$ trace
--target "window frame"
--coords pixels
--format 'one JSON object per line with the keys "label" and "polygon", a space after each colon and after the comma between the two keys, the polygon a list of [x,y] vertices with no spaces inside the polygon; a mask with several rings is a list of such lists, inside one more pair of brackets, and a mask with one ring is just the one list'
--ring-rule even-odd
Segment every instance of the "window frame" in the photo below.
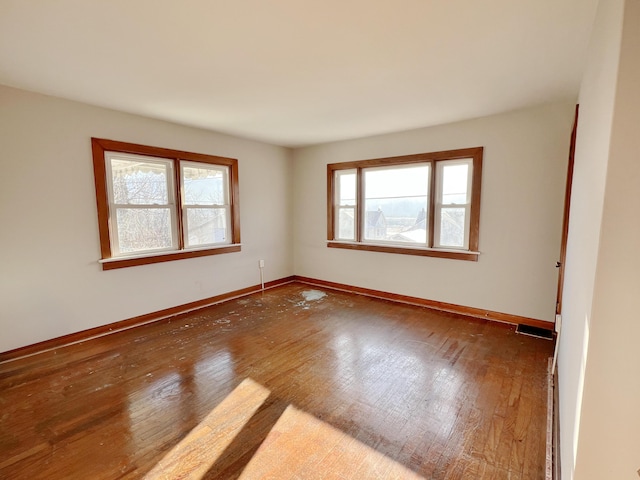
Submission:
{"label": "window frame", "polygon": [[[189,228],[188,213],[190,209],[202,209],[223,210],[225,213],[225,230],[231,232],[231,199],[229,185],[230,174],[228,166],[217,164],[203,164],[203,162],[195,162],[188,160],[182,160],[179,165],[180,171],[180,178],[184,179],[184,168],[196,168],[207,169],[222,172],[225,179],[223,183],[223,199],[224,203],[220,204],[210,203],[212,204],[188,203],[184,195],[180,202],[181,210],[183,242],[185,249],[204,248],[197,245],[189,246]],[[233,243],[230,241],[223,244],[228,244]],[[218,245],[223,245],[221,241]],[[208,165],[204,167],[201,165]]]}
{"label": "window frame", "polygon": [[[353,199],[353,203],[341,203],[341,198],[338,196],[339,188],[334,186],[333,194],[333,198],[335,202],[334,206],[338,211],[336,215],[339,219],[340,213],[344,210],[348,210],[352,212],[354,220],[354,229],[355,227],[355,219],[357,215],[357,207],[358,203],[356,198]],[[354,186],[354,195],[357,190],[357,169],[345,169],[343,170],[338,170],[344,175],[355,175],[356,183]],[[339,231],[336,235],[336,241],[351,241],[347,238],[339,238]],[[334,181],[337,177],[334,175]],[[354,230],[354,236],[357,235]]]}
{"label": "window frame", "polygon": [[[478,255],[482,167],[484,147],[469,148],[374,159],[327,164],[327,247],[337,248],[434,257],[473,261],[478,261]],[[427,246],[386,242],[375,243],[370,240],[365,241],[362,226],[365,219],[364,169],[375,167],[384,167],[403,166],[421,163],[430,164],[428,200],[428,225]],[[439,189],[437,165],[444,162],[471,159],[472,171],[470,180],[471,192],[469,210],[469,237],[468,248],[437,247],[435,240],[435,220],[436,196]],[[343,170],[356,170],[355,241],[336,239],[336,187],[335,183],[336,173]]]}
{"label": "window frame", "polygon": [[[241,251],[239,195],[238,166],[238,159],[150,146],[97,138],[91,138],[101,256],[100,263],[103,270],[107,270],[176,260],[228,253]],[[175,248],[121,255],[116,256],[111,239],[110,199],[113,194],[108,174],[106,152],[149,157],[170,162],[171,167],[169,175],[168,188],[174,187],[169,194],[169,204],[174,199],[173,209],[176,213],[172,218],[172,235],[177,243]],[[228,194],[230,217],[229,243],[202,246],[185,247],[184,202],[181,185],[181,162],[193,163],[226,167],[228,171]]]}
{"label": "window frame", "polygon": [[[104,161],[106,172],[108,204],[109,208],[110,243],[112,256],[116,258],[129,257],[133,255],[150,254],[175,251],[175,247],[178,243],[176,237],[177,231],[176,212],[175,185],[174,164],[169,160],[161,158],[129,154],[124,154],[120,152],[106,151]],[[164,165],[166,170],[167,203],[148,203],[120,204],[116,203],[113,180],[112,160],[138,161],[150,164]],[[117,221],[118,211],[122,209],[151,210],[158,210],[165,209],[169,210],[171,234],[171,245],[163,248],[158,248],[144,252],[125,254],[120,254],[119,227]]]}
{"label": "window frame", "polygon": [[[433,215],[434,220],[433,225],[433,248],[444,249],[469,250],[471,231],[471,213],[470,215],[473,191],[473,174],[467,177],[467,192],[471,191],[472,195],[467,195],[467,202],[463,204],[445,203],[442,200],[444,179],[444,168],[448,166],[465,165],[470,165],[473,173],[473,159],[461,159],[459,160],[449,160],[437,162],[434,166],[436,170],[434,173],[435,177],[435,185]],[[449,246],[441,244],[440,237],[442,226],[442,211],[450,208],[463,208],[465,211],[465,238],[461,247]],[[440,223],[435,220],[440,218]]]}

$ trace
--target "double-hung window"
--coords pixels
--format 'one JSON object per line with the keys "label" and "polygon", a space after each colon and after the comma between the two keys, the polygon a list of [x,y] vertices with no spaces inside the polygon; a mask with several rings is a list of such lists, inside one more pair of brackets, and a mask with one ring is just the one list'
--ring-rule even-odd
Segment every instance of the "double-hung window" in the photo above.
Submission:
{"label": "double-hung window", "polygon": [[92,143],[103,270],[229,252],[240,251],[240,231],[238,205],[238,167],[236,159],[213,156],[93,138]]}
{"label": "double-hung window", "polygon": [[477,261],[478,244],[481,178],[483,147],[467,149],[428,153],[398,157],[339,163],[328,165],[328,245],[332,247],[450,258]]}

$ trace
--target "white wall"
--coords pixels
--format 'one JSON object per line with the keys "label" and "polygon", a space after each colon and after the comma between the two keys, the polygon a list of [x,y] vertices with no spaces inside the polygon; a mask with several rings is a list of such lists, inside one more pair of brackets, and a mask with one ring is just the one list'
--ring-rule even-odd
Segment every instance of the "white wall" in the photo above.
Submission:
{"label": "white wall", "polygon": [[[559,255],[563,200],[569,144],[575,106],[571,103],[560,103],[457,123],[350,141],[339,142],[294,150],[294,168],[295,272],[300,275],[401,294],[550,321],[554,320],[557,277],[555,263]],[[482,254],[477,262],[326,248],[326,165],[330,163],[462,148],[485,146],[479,243]]]}
{"label": "white wall", "polygon": [[[293,275],[291,212],[291,153],[287,149],[12,89],[0,86],[0,143],[2,147],[0,188],[0,352],[55,337],[201,299],[259,283],[258,259],[266,259],[266,281]],[[102,272],[97,262],[100,256],[90,140],[91,136],[169,148],[239,158],[242,252],[233,253]]]}
{"label": "white wall", "polygon": [[[590,331],[575,474],[575,479],[588,480],[638,478],[636,472],[640,467],[640,250],[640,99],[640,1],[626,0],[625,4],[616,96],[614,106],[601,232],[592,310],[589,326]],[[618,9],[618,3],[605,0],[604,4],[613,3]]]}
{"label": "white wall", "polygon": [[559,348],[560,441],[561,447],[563,478],[572,479],[576,460],[584,369],[587,356],[587,344],[589,336],[594,285],[596,276],[604,193],[618,65],[623,0],[604,0],[600,3],[591,41],[587,66],[582,82],[579,101],[580,107],[576,147],[563,301],[563,324]]}

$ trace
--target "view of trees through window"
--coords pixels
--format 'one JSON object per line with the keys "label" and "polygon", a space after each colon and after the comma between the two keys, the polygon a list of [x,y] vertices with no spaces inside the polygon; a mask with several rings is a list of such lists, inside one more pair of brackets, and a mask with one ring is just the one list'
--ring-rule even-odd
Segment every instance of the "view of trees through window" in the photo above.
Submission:
{"label": "view of trees through window", "polygon": [[177,260],[232,253],[241,251],[240,213],[238,206],[239,188],[237,159],[232,158],[98,138],[91,138],[95,183],[102,270],[109,270]]}
{"label": "view of trees through window", "polygon": [[227,197],[224,186],[227,173],[226,167],[192,166],[183,166],[182,175],[184,202],[184,207],[186,211],[186,246],[194,246],[225,242],[227,238],[227,227],[229,218]]}
{"label": "view of trees through window", "polygon": [[[112,155],[110,159],[110,165],[113,202],[112,207],[115,211],[114,233],[117,237],[118,252],[122,254],[174,248],[177,241],[176,237],[175,215],[176,203],[173,192],[173,170],[171,161],[144,159],[129,159]],[[185,244],[190,247],[226,242],[228,233],[229,215],[228,195],[225,188],[228,171],[226,166],[213,166],[183,162],[180,174],[181,190],[184,199],[182,203],[185,213]]]}
{"label": "view of trees through window", "polygon": [[172,234],[172,217],[171,208],[175,208],[169,183],[171,178],[171,165],[167,162],[153,162],[111,158],[110,163],[114,209],[116,218],[114,228],[120,253],[128,253],[148,250],[172,248],[174,241]]}

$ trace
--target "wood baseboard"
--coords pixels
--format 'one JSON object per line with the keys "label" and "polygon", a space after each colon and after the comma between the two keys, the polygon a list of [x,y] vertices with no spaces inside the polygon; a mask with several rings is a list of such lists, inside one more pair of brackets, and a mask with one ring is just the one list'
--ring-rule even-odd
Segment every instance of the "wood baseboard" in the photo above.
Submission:
{"label": "wood baseboard", "polygon": [[[228,300],[261,291],[261,284],[248,287],[192,302],[124,320],[58,337],[0,353],[0,363],[22,358],[102,336],[154,322],[162,319],[222,302]],[[296,281],[294,275],[265,283],[265,290]]]}
{"label": "wood baseboard", "polygon": [[376,290],[306,277],[297,275],[293,278],[299,282],[322,287],[368,296],[397,302],[426,307],[437,310],[446,312],[453,313],[505,323],[517,325],[521,324],[549,330],[553,330],[555,323],[542,320],[487,310],[453,304]]}
{"label": "wood baseboard", "polygon": [[[0,363],[22,358],[102,336],[154,322],[169,317],[260,291],[261,285],[252,286],[158,311],[109,324],[100,326],[47,340],[15,349],[0,353]],[[521,324],[553,330],[553,323],[535,319],[481,309],[397,294],[306,277],[294,275],[265,283],[265,290],[296,281],[302,283],[408,304],[420,306],[446,312],[453,313],[510,324]]]}

